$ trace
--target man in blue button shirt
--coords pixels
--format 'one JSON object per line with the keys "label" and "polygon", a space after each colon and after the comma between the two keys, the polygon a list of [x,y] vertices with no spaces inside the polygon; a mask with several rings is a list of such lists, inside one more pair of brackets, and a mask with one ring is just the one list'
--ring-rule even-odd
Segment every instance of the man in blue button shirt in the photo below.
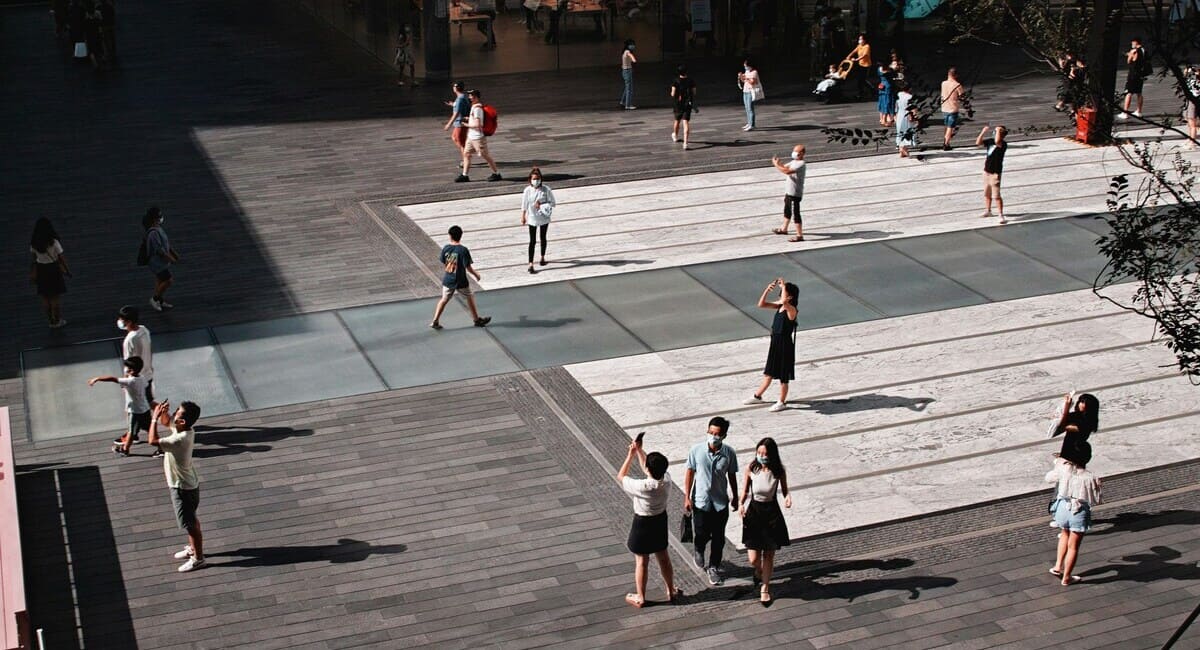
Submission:
{"label": "man in blue button shirt", "polygon": [[[738,509],[737,472],[738,466],[734,449],[724,443],[729,427],[729,421],[720,416],[710,419],[706,440],[693,446],[689,451],[684,479],[684,511],[693,515],[694,543],[693,557],[699,567],[706,568],[710,584],[719,586],[723,581],[720,568],[725,540],[725,531],[730,511]],[[709,562],[705,564],[704,551],[711,539]],[[726,480],[730,488],[726,492]]]}

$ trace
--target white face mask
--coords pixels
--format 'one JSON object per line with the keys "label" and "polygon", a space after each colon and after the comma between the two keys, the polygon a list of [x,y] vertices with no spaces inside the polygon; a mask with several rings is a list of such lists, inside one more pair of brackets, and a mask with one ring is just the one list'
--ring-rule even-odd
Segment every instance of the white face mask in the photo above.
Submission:
{"label": "white face mask", "polygon": [[540,186],[542,180],[535,178],[530,181],[532,186],[536,188]]}
{"label": "white face mask", "polygon": [[158,224],[159,227],[163,226],[165,223],[165,218],[160,218]]}
{"label": "white face mask", "polygon": [[116,324],[118,328],[119,329],[123,331],[127,329],[126,322],[121,318],[117,319]]}
{"label": "white face mask", "polygon": [[800,154],[797,152],[793,151],[791,154],[791,158],[794,160],[798,160],[800,158]]}

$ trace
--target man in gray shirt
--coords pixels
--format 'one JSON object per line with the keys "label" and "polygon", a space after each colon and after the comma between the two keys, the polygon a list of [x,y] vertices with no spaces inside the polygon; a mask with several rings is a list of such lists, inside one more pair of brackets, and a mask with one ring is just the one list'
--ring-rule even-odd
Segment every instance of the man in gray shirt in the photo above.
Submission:
{"label": "man in gray shirt", "polygon": [[782,226],[773,230],[776,235],[787,235],[789,222],[794,218],[796,236],[789,238],[790,242],[800,242],[804,241],[800,208],[805,183],[806,169],[804,158],[806,149],[804,145],[798,143],[792,150],[790,162],[784,163],[777,157],[772,157],[772,164],[776,169],[787,177],[784,204],[784,220]]}

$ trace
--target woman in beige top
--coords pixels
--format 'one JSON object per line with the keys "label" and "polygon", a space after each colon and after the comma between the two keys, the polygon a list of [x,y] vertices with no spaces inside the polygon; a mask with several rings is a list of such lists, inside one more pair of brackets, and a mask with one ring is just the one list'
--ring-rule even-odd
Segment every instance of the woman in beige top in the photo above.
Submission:
{"label": "woman in beige top", "polygon": [[769,436],[760,440],[756,448],[756,457],[747,467],[743,476],[740,514],[743,519],[743,543],[754,571],[754,580],[756,585],[760,583],[760,602],[767,606],[771,601],[769,586],[776,550],[790,544],[790,536],[776,497],[777,492],[782,492],[785,507],[791,509],[791,500],[787,483],[786,471],[781,461],[776,441]]}

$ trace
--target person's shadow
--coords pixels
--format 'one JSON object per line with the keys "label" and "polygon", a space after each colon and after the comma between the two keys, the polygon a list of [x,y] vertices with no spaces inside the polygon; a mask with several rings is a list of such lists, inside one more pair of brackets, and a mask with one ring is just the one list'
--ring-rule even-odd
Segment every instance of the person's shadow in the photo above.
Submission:
{"label": "person's shadow", "polygon": [[[1102,535],[1118,532],[1140,532],[1164,526],[1175,525],[1193,525],[1200,524],[1200,511],[1173,509],[1154,513],[1134,512],[1119,513],[1113,517],[1093,519],[1093,530],[1089,531],[1088,536]],[[1100,530],[1094,528],[1101,524],[1112,524]]]}
{"label": "person's shadow", "polygon": [[195,427],[196,435],[193,456],[199,458],[207,458],[245,453],[270,451],[273,447],[262,443],[278,441],[293,437],[311,436],[314,432],[310,429],[295,429],[288,427],[243,427],[221,428],[202,425]]}
{"label": "person's shadow", "polygon": [[[1149,554],[1138,554],[1121,557],[1124,564],[1115,563],[1087,570],[1079,574],[1091,584],[1102,584],[1120,581],[1130,581],[1146,583],[1167,579],[1194,581],[1200,578],[1200,567],[1194,562],[1177,563],[1172,561],[1182,557],[1181,553],[1169,547],[1163,546],[1152,546]],[[1094,580],[1091,576],[1099,576],[1109,573],[1115,574]]]}
{"label": "person's shadow", "polygon": [[244,567],[277,566],[326,561],[336,564],[362,561],[374,554],[394,554],[403,552],[408,549],[405,544],[382,545],[373,545],[367,542],[342,537],[336,544],[297,546],[245,547],[230,551],[207,554],[206,558],[223,558],[227,557],[240,558],[231,561],[214,563],[214,566],[227,567]]}
{"label": "person's shadow", "polygon": [[[944,588],[957,584],[957,579],[943,576],[910,576],[894,578],[867,578],[859,580],[836,580],[844,574],[862,571],[894,571],[908,568],[914,565],[914,561],[907,558],[893,558],[885,560],[807,561],[777,565],[772,583],[773,600],[796,598],[808,601],[831,599],[844,599],[851,602],[860,597],[884,591],[908,592],[908,600],[918,599],[924,590]],[[688,600],[692,602],[700,600],[734,600],[749,596],[757,596],[757,590],[750,586],[732,586],[704,592]],[[748,567],[741,567],[737,574],[741,577],[750,577],[751,572]]]}
{"label": "person's shadow", "polygon": [[789,408],[813,411],[822,415],[833,415],[870,410],[896,408],[905,408],[911,411],[918,412],[924,411],[927,406],[936,400],[929,397],[912,398],[871,393],[847,398],[831,399],[799,400],[789,403]]}
{"label": "person's shadow", "polygon": [[557,328],[574,323],[581,322],[582,319],[575,317],[569,317],[550,319],[538,319],[530,318],[525,315],[520,315],[517,321],[503,321],[494,323],[490,325],[494,328]]}

